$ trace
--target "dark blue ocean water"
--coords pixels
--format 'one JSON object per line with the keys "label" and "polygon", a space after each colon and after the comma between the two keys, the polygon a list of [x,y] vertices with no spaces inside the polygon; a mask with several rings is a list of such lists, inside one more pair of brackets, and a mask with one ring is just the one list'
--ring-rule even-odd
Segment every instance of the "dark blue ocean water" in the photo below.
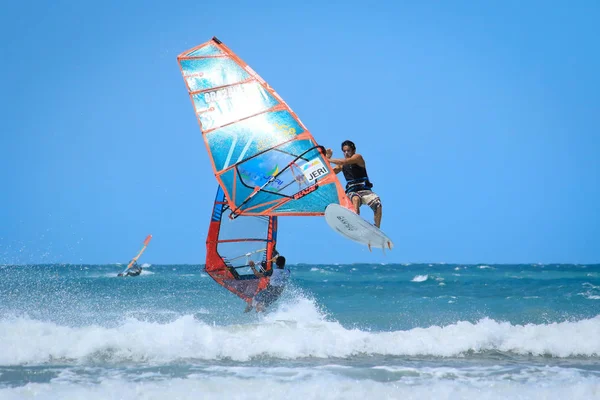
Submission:
{"label": "dark blue ocean water", "polygon": [[122,265],[54,265],[0,266],[0,398],[173,399],[260,399],[269,398],[306,399],[368,399],[474,398],[495,399],[600,398],[600,265],[463,265],[441,264],[379,265],[357,264],[349,265],[293,265],[290,286],[268,314],[243,313],[245,303],[215,283],[198,265],[147,265],[141,277],[118,278]]}

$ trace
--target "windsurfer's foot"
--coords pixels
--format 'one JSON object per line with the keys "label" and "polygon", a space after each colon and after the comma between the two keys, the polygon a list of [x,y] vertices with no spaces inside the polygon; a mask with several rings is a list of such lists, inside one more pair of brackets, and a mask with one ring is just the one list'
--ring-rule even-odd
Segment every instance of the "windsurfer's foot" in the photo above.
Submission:
{"label": "windsurfer's foot", "polygon": [[250,304],[248,304],[245,309],[244,312],[246,313],[251,311],[252,309],[252,305]]}

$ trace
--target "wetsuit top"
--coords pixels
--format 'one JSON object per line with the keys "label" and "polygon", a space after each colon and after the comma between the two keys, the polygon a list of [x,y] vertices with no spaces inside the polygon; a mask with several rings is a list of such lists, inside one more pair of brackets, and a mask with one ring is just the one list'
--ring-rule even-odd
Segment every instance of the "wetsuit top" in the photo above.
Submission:
{"label": "wetsuit top", "polygon": [[281,287],[285,286],[290,275],[290,270],[286,269],[274,268],[269,282],[270,286]]}
{"label": "wetsuit top", "polygon": [[343,165],[342,171],[347,182],[346,187],[346,193],[350,192],[354,192],[362,190],[370,190],[373,186],[368,177],[367,173],[366,168],[362,167],[357,164],[351,164],[347,165]]}

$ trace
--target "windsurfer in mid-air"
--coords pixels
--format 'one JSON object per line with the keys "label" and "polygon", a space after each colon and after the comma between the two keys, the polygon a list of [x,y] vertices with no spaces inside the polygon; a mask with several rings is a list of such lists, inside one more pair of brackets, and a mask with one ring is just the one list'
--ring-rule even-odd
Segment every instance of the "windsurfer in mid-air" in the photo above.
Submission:
{"label": "windsurfer in mid-air", "polygon": [[366,168],[366,164],[362,156],[356,152],[356,146],[352,141],[347,140],[342,143],[341,149],[344,154],[344,159],[335,159],[331,158],[333,153],[331,149],[326,149],[326,155],[330,163],[336,164],[334,171],[336,174],[342,171],[347,182],[345,190],[354,207],[356,214],[360,214],[360,205],[367,205],[374,211],[374,225],[380,229],[382,214],[382,205],[379,196],[371,190],[373,186],[368,177]]}
{"label": "windsurfer in mid-air", "polygon": [[142,267],[137,264],[137,261],[133,260],[132,259],[133,264],[130,265],[127,269],[127,270],[118,274],[119,277],[128,276],[136,276],[140,275],[142,271]]}
{"label": "windsurfer in mid-air", "polygon": [[[266,272],[261,272],[256,269],[255,264],[251,259],[248,264],[255,275],[260,278],[270,276],[269,283],[267,287],[256,294],[252,300],[252,302],[248,304],[244,312],[250,312],[254,306],[257,312],[261,312],[263,311],[279,298],[285,288],[290,275],[291,274],[289,269],[285,268],[286,261],[285,257],[276,254],[270,261],[275,262],[276,268],[272,268]],[[263,269],[267,262],[263,262]]]}

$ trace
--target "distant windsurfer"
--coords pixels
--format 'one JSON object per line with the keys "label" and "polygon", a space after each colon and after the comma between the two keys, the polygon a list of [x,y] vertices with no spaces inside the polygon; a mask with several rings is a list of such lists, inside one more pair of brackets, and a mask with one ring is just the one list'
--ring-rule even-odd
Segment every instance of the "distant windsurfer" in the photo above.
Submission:
{"label": "distant windsurfer", "polygon": [[356,146],[352,141],[347,140],[342,143],[341,149],[344,154],[344,159],[337,159],[331,158],[333,153],[331,149],[326,149],[326,156],[332,164],[336,164],[334,171],[336,174],[342,171],[347,182],[346,187],[346,193],[352,202],[356,213],[360,215],[360,206],[364,204],[369,206],[374,212],[374,225],[379,228],[381,224],[382,212],[382,205],[379,196],[370,189],[374,186],[369,179],[366,168],[366,164],[362,156],[356,152]]}
{"label": "distant windsurfer", "polygon": [[[285,267],[286,260],[284,256],[276,255],[270,261],[275,263],[277,267],[265,272],[261,272],[256,269],[255,264],[251,259],[248,264],[255,275],[260,278],[267,276],[270,276],[269,284],[266,288],[256,294],[244,311],[247,312],[251,311],[254,306],[257,312],[261,312],[263,311],[279,298],[285,288],[290,275],[290,270]],[[263,267],[267,264],[264,261]]]}
{"label": "distant windsurfer", "polygon": [[142,267],[137,264],[137,260],[141,257],[151,240],[153,235],[148,235],[144,240],[142,249],[139,252],[128,264],[125,270],[117,275],[120,277],[129,276],[139,276],[142,272]]}
{"label": "distant windsurfer", "polygon": [[137,264],[137,261],[133,261],[133,264],[127,268],[127,270],[118,274],[119,277],[128,276],[136,276],[140,275],[142,271],[142,267]]}

